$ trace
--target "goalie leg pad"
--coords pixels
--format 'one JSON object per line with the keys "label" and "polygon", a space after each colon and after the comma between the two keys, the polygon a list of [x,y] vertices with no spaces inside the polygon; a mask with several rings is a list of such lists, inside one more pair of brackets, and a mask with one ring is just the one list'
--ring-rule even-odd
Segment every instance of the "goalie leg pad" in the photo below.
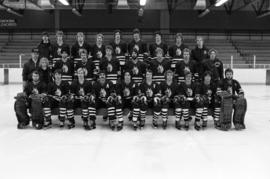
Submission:
{"label": "goalie leg pad", "polygon": [[236,128],[237,128],[237,126],[244,129],[245,128],[244,121],[245,116],[247,108],[247,102],[245,98],[240,98],[236,99],[234,106],[233,123]]}

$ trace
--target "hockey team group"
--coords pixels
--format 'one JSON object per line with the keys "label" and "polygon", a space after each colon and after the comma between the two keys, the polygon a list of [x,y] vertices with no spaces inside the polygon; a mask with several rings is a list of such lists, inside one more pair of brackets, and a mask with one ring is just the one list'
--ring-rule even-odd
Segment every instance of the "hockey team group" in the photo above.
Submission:
{"label": "hockey team group", "polygon": [[[209,114],[214,118],[214,128],[225,131],[230,130],[233,125],[236,130],[246,129],[244,122],[247,104],[243,90],[237,80],[233,78],[233,70],[229,68],[224,71],[222,62],[217,57],[217,50],[207,48],[204,44],[204,38],[196,36],[195,48],[191,50],[185,44],[181,33],[175,34],[175,43],[169,46],[162,41],[162,35],[159,31],[154,33],[154,40],[153,44],[147,44],[142,40],[139,29],[134,29],[131,43],[126,43],[122,38],[122,34],[120,30],[113,31],[114,38],[111,43],[104,45],[104,36],[100,32],[96,36],[96,41],[94,45],[89,45],[84,34],[80,31],[76,35],[76,41],[71,48],[64,41],[63,31],[57,31],[55,43],[51,43],[48,33],[43,33],[41,43],[36,47],[32,49],[31,58],[23,67],[23,92],[17,94],[15,104],[15,111],[18,122],[17,129],[23,129],[27,128],[31,120],[33,128],[39,129],[52,127],[52,114],[57,114],[59,127],[71,129],[76,125],[74,115],[81,114],[84,130],[91,130],[96,129],[96,116],[103,115],[103,120],[108,123],[109,127],[113,130],[119,131],[123,129],[124,123],[124,111],[128,111],[127,117],[131,127],[135,130],[144,128],[147,119],[151,121],[153,127],[167,129],[168,115],[173,115],[176,129],[189,130],[191,125],[196,130],[207,129]],[[152,118],[145,117],[151,112]],[[104,111],[100,115],[98,111]]]}

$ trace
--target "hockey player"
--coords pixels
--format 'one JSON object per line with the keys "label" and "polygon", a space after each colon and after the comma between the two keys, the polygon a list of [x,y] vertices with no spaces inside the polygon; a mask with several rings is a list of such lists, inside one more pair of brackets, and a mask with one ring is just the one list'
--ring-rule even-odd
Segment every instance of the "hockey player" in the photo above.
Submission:
{"label": "hockey player", "polygon": [[211,71],[213,75],[213,81],[217,82],[218,81],[224,78],[223,72],[224,73],[223,69],[223,65],[222,61],[217,58],[217,51],[215,49],[211,49],[210,48],[209,53],[210,58],[208,59],[203,60],[203,72],[207,71]]}
{"label": "hockey player", "polygon": [[172,68],[174,69],[176,64],[183,59],[183,51],[186,47],[188,50],[188,46],[183,43],[184,40],[182,35],[181,33],[177,33],[175,37],[175,44],[169,48],[169,55],[172,59]]}
{"label": "hockey player", "polygon": [[[175,123],[175,127],[180,130],[181,128],[181,119],[183,116],[184,122],[184,126],[185,130],[189,130],[189,126],[190,110],[191,108],[195,107],[195,109],[199,109],[200,110],[196,110],[196,114],[200,111],[203,106],[203,104],[198,102],[200,102],[200,100],[196,101],[195,98],[195,94],[198,94],[196,90],[197,90],[197,86],[195,82],[192,81],[192,73],[189,71],[188,70],[185,74],[185,81],[180,83],[179,88],[179,94],[174,98],[176,107],[175,108],[176,119]],[[199,95],[198,98],[196,99],[199,99]]]}
{"label": "hockey player", "polygon": [[204,45],[204,41],[203,37],[199,36],[197,36],[196,41],[197,45],[196,46],[191,52],[191,59],[195,60],[197,64],[196,65],[197,73],[199,74],[195,74],[196,78],[200,79],[200,80],[202,79],[203,71],[203,67],[202,63],[204,59],[208,59],[209,57],[209,52],[208,48]]}
{"label": "hockey player", "polygon": [[153,74],[153,82],[157,82],[155,83],[159,84],[164,81],[165,81],[165,77],[164,76],[165,72],[171,68],[171,64],[170,60],[164,57],[163,56],[164,53],[162,49],[161,48],[157,48],[156,51],[156,59],[152,59],[149,64],[149,68],[152,70]]}
{"label": "hockey player", "polygon": [[[201,126],[204,130],[207,126],[207,121],[208,113],[209,109],[214,108],[214,98],[216,94],[217,90],[217,85],[212,80],[212,74],[210,71],[206,71],[203,75],[203,80],[199,86],[198,87],[198,94],[196,95],[199,95],[203,101],[203,107],[201,111],[201,108],[197,114],[196,112],[195,122],[195,126],[194,126],[196,130],[200,130]],[[202,125],[200,125],[200,119],[202,119]],[[201,112],[203,113],[200,113]]]}
{"label": "hockey player", "polygon": [[[109,125],[111,129],[114,129],[115,127],[114,123],[115,117],[115,108],[113,105],[114,97],[115,99],[116,95],[115,87],[112,82],[106,79],[106,75],[104,71],[100,71],[99,75],[99,79],[94,83],[93,87],[95,96],[96,96],[96,109],[103,108],[107,108],[107,115],[105,115],[104,114],[103,119],[107,119],[107,116],[109,119]],[[108,98],[111,96],[113,98]]]}
{"label": "hockey player", "polygon": [[78,32],[76,36],[77,41],[76,42],[72,47],[71,50],[71,58],[74,62],[75,65],[78,61],[82,60],[80,59],[80,55],[81,51],[86,50],[89,58],[91,57],[91,51],[92,51],[91,47],[85,40],[85,36],[82,32]]}
{"label": "hockey player", "polygon": [[27,82],[32,80],[32,72],[36,70],[38,70],[39,66],[39,52],[38,48],[33,48],[32,51],[31,55],[31,59],[30,59],[24,64],[22,74],[23,82],[23,86],[24,88]]}
{"label": "hockey player", "polygon": [[[120,95],[122,100],[122,104],[121,104],[123,108],[128,108],[130,112],[129,113],[128,117],[130,118],[132,117],[133,105],[132,101],[134,96],[135,96],[137,89],[137,85],[131,80],[131,76],[129,71],[126,71],[124,74],[124,80],[120,81],[117,82],[116,89],[117,95]],[[118,130],[121,130],[123,126],[122,110],[121,112],[120,109],[116,109],[117,117],[119,121],[118,122]]]}
{"label": "hockey player", "polygon": [[[72,82],[71,87],[71,94],[75,95],[74,96],[75,101],[74,104],[74,108],[80,107],[82,111],[81,110],[82,114],[83,125],[85,129],[85,130],[89,130],[93,128],[91,127],[95,128],[95,122],[94,124],[95,119],[96,111],[95,113],[95,102],[93,93],[92,83],[84,79],[85,73],[84,75],[85,71],[81,68],[80,68],[77,70],[78,74],[78,81],[77,79]],[[89,115],[89,108],[90,106],[93,110]],[[92,123],[90,128],[89,121],[89,116]]]}
{"label": "hockey player", "polygon": [[93,57],[93,61],[97,69],[99,69],[100,65],[100,62],[105,55],[106,53],[105,45],[103,45],[103,34],[99,33],[96,36],[96,43],[93,45],[92,50]]}
{"label": "hockey player", "polygon": [[168,47],[167,44],[163,43],[162,40],[162,35],[160,31],[156,31],[154,34],[155,38],[155,43],[151,44],[150,43],[149,50],[151,59],[152,58],[156,57],[156,50],[157,48],[161,48],[163,51],[164,56],[166,56],[168,51]]}
{"label": "hockey player", "polygon": [[121,31],[119,30],[115,30],[114,33],[114,39],[110,44],[113,48],[113,53],[119,61],[120,65],[120,66],[123,70],[126,61],[127,51],[127,44],[124,42],[123,41],[121,37],[122,37]]}
{"label": "hockey player", "polygon": [[63,39],[64,35],[62,31],[57,31],[56,34],[56,41],[52,46],[52,66],[53,68],[56,62],[57,61],[61,60],[62,55],[61,54],[61,50],[64,49],[68,52],[68,56],[70,56],[70,48],[68,44],[64,43]]}
{"label": "hockey player", "polygon": [[[153,77],[153,73],[151,70],[147,70],[146,73],[146,78],[145,80],[138,88],[137,96],[134,97],[134,102],[135,102],[132,121],[133,121],[133,126],[135,130],[138,128],[138,123],[140,128],[143,128],[145,124],[145,121],[147,108],[153,108],[154,112],[153,121],[153,127],[156,128],[158,127],[157,119],[160,114],[161,105],[160,100],[160,93],[159,88],[157,84],[153,82],[152,77]],[[140,116],[140,120],[138,121],[138,120],[139,115]]]}
{"label": "hockey player", "polygon": [[[67,81],[62,81],[62,73],[61,69],[56,69],[58,70],[55,70],[53,75],[54,77],[54,81],[49,83],[48,87],[47,96],[43,106],[44,115],[45,119],[44,127],[50,127],[52,123],[51,116],[51,109],[57,108],[59,112],[59,119],[60,123],[59,125],[61,128],[64,127],[65,120],[67,112],[67,108],[70,102],[68,100],[69,93],[70,87]],[[73,128],[74,126],[74,119],[68,118],[69,120],[68,128]]]}
{"label": "hockey player", "polygon": [[[246,98],[245,100],[244,92],[239,82],[233,78],[233,70],[230,68],[229,68],[225,70],[225,77],[224,79],[220,81],[219,86],[218,88],[223,91],[227,91],[228,93],[232,95],[233,101],[233,107],[234,111],[233,118],[233,123],[235,127],[236,130],[241,130],[246,128],[245,124],[244,123],[244,119],[246,111],[247,105]],[[221,122],[221,126],[220,126],[222,130],[228,130],[230,125],[231,124],[222,124]]]}
{"label": "hockey player", "polygon": [[134,29],[133,32],[133,39],[128,45],[128,50],[130,55],[132,55],[132,52],[134,48],[139,52],[139,53],[138,57],[140,61],[143,61],[147,56],[148,58],[148,53],[147,44],[141,40],[141,34],[139,29]]}
{"label": "hockey player", "polygon": [[39,52],[39,58],[46,57],[51,63],[52,55],[52,46],[49,39],[49,34],[47,32],[43,32],[42,35],[42,39],[40,43],[37,48],[38,48]]}
{"label": "hockey player", "polygon": [[61,52],[62,56],[61,61],[57,61],[53,70],[53,71],[57,69],[61,69],[62,71],[62,80],[65,81],[69,82],[69,84],[71,84],[73,77],[74,71],[74,67],[73,62],[68,56],[68,52],[64,49],[62,49]]}
{"label": "hockey player", "polygon": [[119,76],[121,75],[120,70],[120,66],[119,62],[112,53],[113,53],[113,49],[111,45],[107,45],[106,48],[106,54],[102,59],[100,63],[100,70],[105,71],[106,75],[106,79],[111,81],[114,84],[116,84],[118,77]]}
{"label": "hockey player", "polygon": [[95,79],[96,70],[95,67],[94,63],[92,62],[92,58],[88,59],[88,55],[86,50],[82,50],[80,56],[81,54],[81,61],[79,61],[75,67],[75,74],[77,77],[77,70],[81,68],[84,70],[85,78],[86,80],[91,82],[92,84]]}
{"label": "hockey player", "polygon": [[133,49],[131,56],[131,57],[127,62],[124,68],[126,70],[124,71],[129,71],[131,75],[132,81],[138,85],[141,84],[145,76],[145,73],[147,68],[147,64],[145,62],[139,61],[138,56],[138,51],[135,49]]}
{"label": "hockey player", "polygon": [[172,71],[171,70],[167,70],[165,73],[165,81],[164,81],[160,84],[161,100],[161,112],[163,123],[162,125],[163,129],[166,129],[167,125],[168,115],[168,110],[169,108],[173,108],[175,107],[174,102],[174,98],[178,93],[178,87],[177,82],[174,81],[174,76]]}
{"label": "hockey player", "polygon": [[190,58],[190,50],[186,48],[186,49],[183,50],[183,54],[184,60],[177,63],[176,65],[175,72],[177,79],[178,83],[184,82],[185,74],[185,73],[190,72],[191,72],[192,76],[194,77],[194,76],[196,72],[196,62],[191,59]]}
{"label": "hockey player", "polygon": [[[25,87],[24,92],[26,95],[28,99],[28,103],[30,104],[30,112],[32,115],[32,124],[34,128],[38,129],[42,129],[44,124],[44,122],[42,112],[42,102],[46,94],[47,88],[46,84],[40,81],[40,76],[38,72],[36,70],[32,72],[32,81],[27,83]],[[34,104],[38,104],[39,105],[34,105]]]}

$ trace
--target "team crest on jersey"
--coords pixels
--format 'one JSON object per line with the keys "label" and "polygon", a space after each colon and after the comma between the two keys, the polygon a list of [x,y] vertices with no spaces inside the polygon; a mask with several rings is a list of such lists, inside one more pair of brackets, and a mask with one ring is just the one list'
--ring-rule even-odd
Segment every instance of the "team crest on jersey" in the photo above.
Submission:
{"label": "team crest on jersey", "polygon": [[65,73],[69,72],[68,71],[68,66],[64,64],[62,68],[62,71]]}
{"label": "team crest on jersey", "polygon": [[162,65],[158,65],[157,69],[158,73],[163,73],[164,71],[164,69]]}
{"label": "team crest on jersey", "polygon": [[80,48],[78,52],[79,54],[79,55],[86,49]]}
{"label": "team crest on jersey", "polygon": [[112,72],[113,68],[111,64],[109,63],[107,66],[107,72]]}
{"label": "team crest on jersey", "polygon": [[233,86],[229,86],[227,90],[228,92],[228,93],[232,94],[232,90],[233,92],[232,87]]}
{"label": "team crest on jersey", "polygon": [[88,70],[85,68],[83,68],[84,74],[86,77],[88,74]]}
{"label": "team crest on jersey", "polygon": [[207,51],[205,49],[204,52],[205,56],[207,53]]}
{"label": "team crest on jersey", "polygon": [[210,96],[212,95],[212,90],[208,89],[207,91],[207,95]]}
{"label": "team crest on jersey", "polygon": [[118,45],[115,49],[116,56],[117,54],[118,56],[121,52],[121,49]]}
{"label": "team crest on jersey", "polygon": [[55,92],[56,97],[57,96],[61,96],[61,94],[62,94],[60,89],[58,87],[56,91]]}
{"label": "team crest on jersey", "polygon": [[82,96],[86,95],[85,94],[84,90],[81,86],[79,90],[79,95]]}
{"label": "team crest on jersey", "polygon": [[167,88],[165,92],[165,93],[167,97],[171,97],[172,93],[171,89],[169,88]]}
{"label": "team crest on jersey", "polygon": [[124,97],[126,97],[130,96],[130,92],[129,88],[126,88],[125,86],[124,93]]}
{"label": "team crest on jersey", "polygon": [[187,65],[184,69],[184,71],[185,73],[190,72],[190,69]]}
{"label": "team crest on jersey", "polygon": [[181,49],[177,48],[176,53],[177,56],[181,56],[182,52]]}
{"label": "team crest on jersey", "polygon": [[188,88],[187,91],[187,96],[191,97],[193,94],[193,90],[190,88]]}
{"label": "team crest on jersey", "polygon": [[134,48],[138,51],[139,51],[139,47],[136,43],[134,46]]}
{"label": "team crest on jersey", "polygon": [[102,88],[100,91],[100,97],[105,98],[106,96],[106,90]]}
{"label": "team crest on jersey", "polygon": [[32,93],[35,94],[39,94],[39,92],[37,88],[33,88]]}
{"label": "team crest on jersey", "polygon": [[102,58],[102,56],[103,56],[101,51],[100,50],[96,53],[98,58]]}
{"label": "team crest on jersey", "polygon": [[151,88],[148,88],[146,92],[146,96],[149,97],[153,97],[153,92]]}
{"label": "team crest on jersey", "polygon": [[61,55],[61,48],[58,48],[57,51],[57,53],[60,57]]}
{"label": "team crest on jersey", "polygon": [[138,67],[134,66],[132,70],[132,72],[134,75],[138,75],[139,71]]}

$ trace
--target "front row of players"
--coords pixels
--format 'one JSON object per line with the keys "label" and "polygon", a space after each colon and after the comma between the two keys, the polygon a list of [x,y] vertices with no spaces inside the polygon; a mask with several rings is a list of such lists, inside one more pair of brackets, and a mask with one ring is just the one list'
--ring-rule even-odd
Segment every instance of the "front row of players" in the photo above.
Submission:
{"label": "front row of players", "polygon": [[194,128],[197,130],[207,127],[207,123],[208,113],[210,109],[213,111],[214,124],[216,128],[223,130],[227,130],[231,128],[232,109],[234,109],[233,122],[236,130],[245,129],[244,121],[244,117],[246,110],[246,102],[244,97],[244,93],[239,83],[233,79],[233,72],[230,68],[225,71],[226,78],[218,83],[213,83],[211,79],[211,72],[204,72],[202,83],[196,83],[192,81],[192,76],[190,72],[185,73],[185,81],[179,84],[174,79],[174,73],[170,70],[166,71],[165,76],[166,80],[159,85],[153,82],[152,77],[152,71],[148,70],[144,81],[139,85],[132,82],[130,72],[126,71],[124,74],[124,79],[115,84],[106,79],[106,75],[102,70],[99,74],[99,79],[95,82],[86,81],[83,69],[78,69],[78,79],[74,80],[70,86],[68,82],[62,80],[62,74],[61,70],[55,70],[54,75],[54,81],[47,86],[43,83],[39,81],[39,74],[36,70],[32,74],[32,82],[28,82],[23,92],[16,97],[15,110],[18,120],[18,129],[24,129],[29,123],[30,119],[27,114],[27,108],[30,109],[32,123],[34,128],[39,129],[50,127],[52,123],[51,115],[53,109],[58,109],[60,125],[62,129],[67,121],[67,127],[70,129],[75,127],[74,113],[74,109],[81,109],[83,125],[86,130],[96,129],[96,110],[102,108],[106,108],[107,112],[103,117],[104,120],[109,119],[109,125],[112,130],[116,129],[119,130],[123,129],[123,108],[129,108],[129,112],[128,117],[131,122],[134,129],[143,128],[146,120],[146,113],[148,108],[153,109],[153,119],[152,124],[154,128],[158,128],[158,120],[161,115],[162,121],[162,126],[165,130],[167,126],[169,108],[173,108],[175,115],[175,127],[180,130],[182,128],[189,130],[191,118],[191,111],[195,111],[195,117]]}

